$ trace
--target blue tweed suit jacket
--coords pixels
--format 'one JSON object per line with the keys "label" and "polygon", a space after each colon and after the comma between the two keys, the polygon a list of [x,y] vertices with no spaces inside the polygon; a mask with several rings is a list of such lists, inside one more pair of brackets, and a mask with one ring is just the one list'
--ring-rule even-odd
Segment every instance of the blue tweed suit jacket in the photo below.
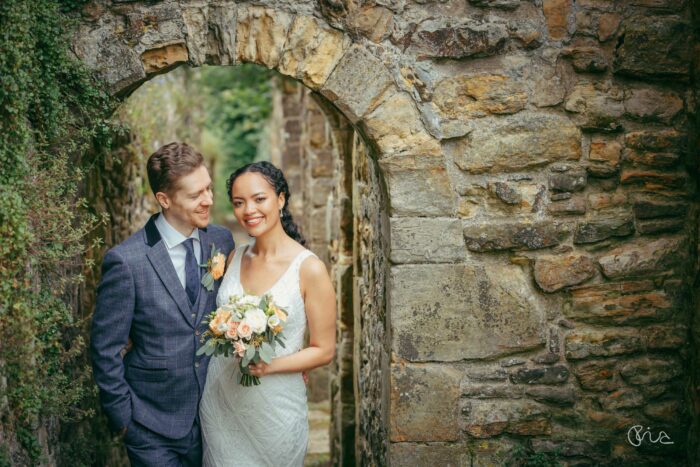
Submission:
{"label": "blue tweed suit jacket", "polygon": [[[97,301],[93,319],[90,345],[94,377],[100,391],[100,400],[113,429],[118,430],[129,425],[132,419],[159,434],[172,439],[182,438],[189,433],[198,411],[198,406],[204,387],[208,362],[208,357],[194,355],[200,344],[200,336],[208,327],[202,320],[207,314],[215,309],[215,300],[221,280],[216,281],[212,292],[200,287],[199,296],[194,306],[190,305],[188,297],[178,278],[166,247],[154,223],[157,214],[150,218],[145,227],[111,250],[104,257],[101,282],[98,288]],[[229,230],[213,224],[200,231],[203,264],[210,257],[212,243],[226,256],[235,247]],[[122,359],[120,352],[126,345],[130,336],[133,342],[132,350]]]}

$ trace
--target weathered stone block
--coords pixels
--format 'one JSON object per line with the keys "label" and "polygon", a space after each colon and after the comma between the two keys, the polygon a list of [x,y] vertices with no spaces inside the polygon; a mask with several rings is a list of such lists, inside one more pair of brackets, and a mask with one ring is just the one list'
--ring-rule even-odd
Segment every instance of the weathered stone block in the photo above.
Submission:
{"label": "weathered stone block", "polygon": [[394,364],[391,368],[391,394],[390,441],[395,442],[418,441],[456,441],[459,437],[459,403],[460,391],[459,387],[461,375],[457,370],[445,365],[416,365]]}
{"label": "weathered stone block", "polygon": [[390,453],[391,463],[398,466],[407,465],[438,465],[448,467],[458,467],[470,464],[470,452],[466,445],[458,444],[433,444],[397,443],[391,443],[390,448]]}
{"label": "weathered stone block", "polygon": [[565,338],[565,355],[568,360],[577,360],[592,357],[606,357],[626,354],[635,352],[643,349],[643,339],[639,334],[638,330],[631,328],[615,328],[617,329],[594,330],[595,329],[571,331]]}
{"label": "weathered stone block", "polygon": [[639,392],[631,388],[621,388],[605,396],[603,396],[598,400],[603,408],[608,411],[633,408],[642,406],[644,403],[644,398]]}
{"label": "weathered stone block", "polygon": [[577,84],[565,102],[565,110],[576,114],[576,121],[582,128],[592,130],[613,130],[619,128],[619,120],[624,113],[624,94],[622,88],[609,82],[582,82]]}
{"label": "weathered stone block", "polygon": [[598,37],[601,42],[604,42],[615,36],[620,24],[622,18],[620,14],[616,13],[604,13],[600,15],[598,25]]}
{"label": "weathered stone block", "polygon": [[688,181],[688,175],[685,171],[667,172],[631,168],[629,169],[623,169],[620,175],[620,183],[627,185],[633,184],[641,186],[651,191],[658,191],[668,189],[677,189],[684,188]]}
{"label": "weathered stone block", "polygon": [[362,125],[371,141],[376,145],[379,151],[379,158],[396,154],[427,155],[439,156],[442,152],[440,145],[425,129],[421,121],[419,113],[410,97],[405,93],[400,92],[394,94],[382,103],[365,118]]}
{"label": "weathered stone block", "polygon": [[644,165],[657,168],[668,168],[677,165],[680,160],[680,156],[678,153],[660,152],[653,152],[631,149],[624,149],[623,156],[623,160],[634,165]]}
{"label": "weathered stone block", "polygon": [[325,82],[350,44],[350,40],[342,32],[322,26],[320,22],[311,16],[297,16],[290,28],[287,39],[280,57],[279,68],[280,72],[289,76],[301,79],[303,83],[311,89],[318,90]]}
{"label": "weathered stone block", "polygon": [[535,368],[520,368],[510,375],[510,380],[516,384],[562,384],[566,382],[569,375],[569,370],[564,366],[559,365],[554,366]]}
{"label": "weathered stone block", "polygon": [[[392,267],[390,275],[389,298],[392,320],[393,351],[402,358],[414,361],[427,360],[457,361],[465,359],[494,357],[544,345],[543,326],[544,314],[533,293],[527,277],[519,267],[506,267],[498,265],[478,266],[456,264],[452,265],[409,265]],[[436,296],[442,297],[439,304],[435,300]],[[427,332],[416,333],[416,328]]]}
{"label": "weathered stone block", "polygon": [[538,402],[562,406],[568,407],[574,405],[578,398],[574,389],[567,387],[557,387],[546,386],[542,387],[527,387],[524,393]]}
{"label": "weathered stone block", "polygon": [[492,224],[488,225],[480,224],[467,224],[463,231],[468,250],[480,252],[515,249],[525,249],[532,250],[556,246],[568,233],[563,225],[550,222],[544,222],[532,224],[523,222],[519,223]]}
{"label": "weathered stone block", "polygon": [[625,145],[630,148],[652,151],[663,152],[679,152],[683,151],[687,143],[687,135],[675,129],[664,129],[662,130],[643,130],[627,133],[625,136]]}
{"label": "weathered stone block", "polygon": [[236,60],[236,20],[237,10],[224,5],[214,5],[210,4],[208,7],[208,19],[206,55],[206,63],[217,65],[233,65]]}
{"label": "weathered stone block", "polygon": [[665,290],[656,289],[652,281],[642,281],[634,283],[624,283],[605,284],[577,287],[570,290],[570,304],[563,309],[565,315],[578,321],[604,325],[620,325],[639,324],[670,319],[679,309],[681,304],[677,298],[668,294]]}
{"label": "weathered stone block", "polygon": [[626,114],[633,118],[645,121],[651,121],[668,123],[683,110],[684,104],[683,100],[674,92],[661,90],[649,87],[636,87],[625,90],[625,100],[624,104]]}
{"label": "weathered stone block", "polygon": [[539,403],[523,400],[507,400],[505,401],[475,401],[468,403],[465,419],[465,431],[470,435],[477,438],[489,438],[505,432],[527,436],[551,434],[550,414],[547,407]]}
{"label": "weathered stone block", "polygon": [[278,66],[282,52],[293,19],[291,15],[272,9],[256,6],[240,7],[237,15],[236,36],[236,61],[257,63],[273,69]]}
{"label": "weathered stone block", "polygon": [[536,167],[563,160],[578,160],[581,155],[581,132],[569,119],[556,115],[523,111],[511,116],[485,119],[468,135],[460,139],[444,142],[445,151],[453,155],[455,163],[463,170],[472,173],[499,172],[512,172]]}
{"label": "weathered stone block", "polygon": [[467,119],[483,117],[492,114],[510,114],[515,113],[523,109],[527,102],[527,96],[526,89],[522,82],[502,75],[478,75],[474,76],[459,76],[446,79],[437,84],[433,94],[433,101],[440,111],[441,117],[449,119]]}
{"label": "weathered stone block", "polygon": [[455,219],[408,218],[390,218],[391,240],[390,260],[395,263],[435,263],[460,261],[465,259],[465,248],[462,230],[461,221]]}
{"label": "weathered stone block", "polygon": [[147,74],[163,72],[174,67],[179,64],[184,63],[188,61],[188,54],[187,47],[182,43],[173,44],[158,48],[146,50],[141,56],[142,63]]}
{"label": "weathered stone block", "polygon": [[683,374],[683,368],[681,362],[677,358],[669,357],[651,357],[645,356],[630,361],[624,364],[620,369],[620,373],[624,380],[630,384],[637,385],[648,385],[666,382]]}
{"label": "weathered stone block", "polygon": [[521,203],[523,199],[522,195],[517,189],[513,188],[510,184],[502,182],[495,182],[493,183],[489,183],[488,186],[489,191],[495,195],[503,202],[510,205],[517,205]]}
{"label": "weathered stone block", "polygon": [[583,190],[585,188],[587,180],[586,173],[584,170],[574,170],[563,173],[554,173],[549,175],[548,182],[549,189],[556,192],[574,192]]}
{"label": "weathered stone block", "polygon": [[565,287],[579,284],[593,277],[597,271],[594,262],[588,257],[583,255],[569,255],[567,256],[555,256],[541,257],[537,258],[533,269],[535,281],[546,292],[555,292]]}
{"label": "weathered stone block", "polygon": [[585,214],[586,210],[586,200],[581,196],[575,196],[564,200],[551,202],[547,207],[547,212],[554,216],[576,215]]}
{"label": "weathered stone block", "polygon": [[463,381],[461,385],[461,392],[462,396],[477,399],[510,398],[518,399],[522,397],[522,388],[509,384],[474,384]]}
{"label": "weathered stone block", "polygon": [[557,439],[532,439],[531,444],[533,451],[538,452],[556,453],[560,456],[571,457],[578,457],[589,458],[594,453],[606,453],[610,451],[609,441],[597,441]]}
{"label": "weathered stone block", "polygon": [[671,237],[654,240],[640,240],[626,243],[599,257],[599,261],[604,275],[611,279],[616,279],[660,272],[666,272],[683,263],[688,254],[686,243],[683,237]]}
{"label": "weathered stone block", "polygon": [[571,367],[573,372],[583,389],[594,391],[610,391],[619,387],[620,383],[616,377],[616,360],[612,359],[604,359],[602,360],[592,360],[576,364]]}
{"label": "weathered stone block", "polygon": [[320,92],[337,106],[351,122],[356,122],[366,114],[374,109],[381,101],[388,89],[393,88],[393,81],[388,71],[378,58],[373,55],[360,45],[353,45],[346,52],[322,88]]}
{"label": "weathered stone block", "polygon": [[626,217],[612,217],[610,218],[599,218],[591,221],[578,224],[574,236],[574,244],[581,244],[594,243],[612,237],[622,237],[630,235],[634,232],[634,223],[632,218]]}
{"label": "weathered stone block", "polygon": [[440,157],[438,161],[431,157],[427,162],[414,162],[416,158],[406,156],[388,160],[380,160],[379,164],[384,175],[389,195],[390,213],[394,216],[450,216],[454,214],[456,209],[456,194],[453,190],[448,176]]}
{"label": "weathered stone block", "polygon": [[633,208],[636,219],[649,219],[663,217],[685,217],[688,211],[688,203],[684,200],[647,195],[640,195],[634,198]]}
{"label": "weathered stone block", "polygon": [[657,350],[673,350],[682,348],[687,342],[688,330],[685,325],[675,324],[670,324],[666,325],[654,325],[647,326],[640,331],[648,349]]}
{"label": "weathered stone block", "polygon": [[588,204],[590,208],[597,211],[604,210],[608,210],[625,207],[627,205],[628,197],[625,191],[620,190],[610,193],[592,193],[588,195]]}
{"label": "weathered stone block", "polygon": [[560,40],[566,37],[568,33],[568,23],[572,8],[572,4],[571,0],[544,0],[543,5],[543,9],[550,37],[554,40]]}
{"label": "weathered stone block", "polygon": [[509,36],[506,24],[498,21],[488,21],[475,19],[466,23],[450,25],[446,28],[444,22],[437,20],[427,20],[422,22],[418,30],[410,38],[410,51],[420,56],[457,59],[475,56],[487,56],[494,55],[501,51],[505,45]]}
{"label": "weathered stone block", "polygon": [[646,404],[643,410],[644,414],[656,421],[668,423],[676,423],[681,415],[681,403],[677,400],[670,400]]}
{"label": "weathered stone block", "polygon": [[538,63],[533,65],[532,88],[532,94],[529,100],[538,107],[548,107],[557,105],[563,102],[566,93],[566,89],[561,69],[545,63]]}
{"label": "weathered stone block", "polygon": [[518,8],[521,4],[521,0],[468,0],[471,4],[479,7],[499,9],[506,10],[514,10]]}
{"label": "weathered stone block", "polygon": [[608,65],[607,60],[602,50],[598,47],[584,46],[578,46],[565,50],[565,56],[571,57],[573,66],[576,71],[584,73],[601,73],[608,69]]}
{"label": "weathered stone block", "polygon": [[623,39],[620,45],[616,48],[613,67],[614,72],[635,77],[676,78],[687,79],[690,68],[691,50],[690,44],[691,36],[689,25],[676,16],[635,16],[626,18],[623,28]]}
{"label": "weathered stone block", "polygon": [[77,56],[87,65],[94,70],[99,78],[106,82],[111,94],[127,95],[137,87],[139,83],[146,79],[146,74],[139,56],[134,50],[116,38],[113,31],[102,28],[95,28],[84,26],[76,31],[73,42],[73,49]]}
{"label": "weathered stone block", "polygon": [[616,140],[607,138],[600,136],[594,136],[591,140],[589,158],[590,161],[606,163],[612,166],[617,166],[620,160],[622,145]]}
{"label": "weathered stone block", "polygon": [[670,219],[655,219],[636,222],[636,227],[638,232],[643,235],[646,235],[662,233],[671,233],[681,231],[685,226],[685,219],[679,218],[672,218]]}

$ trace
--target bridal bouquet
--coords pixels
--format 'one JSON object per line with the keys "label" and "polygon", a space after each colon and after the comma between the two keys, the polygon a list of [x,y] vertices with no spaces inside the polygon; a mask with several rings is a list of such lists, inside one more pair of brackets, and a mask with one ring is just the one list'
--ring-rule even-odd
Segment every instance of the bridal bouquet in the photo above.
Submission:
{"label": "bridal bouquet", "polygon": [[209,315],[209,329],[202,336],[202,341],[208,338],[203,346],[197,351],[197,355],[205,354],[217,356],[222,355],[226,357],[234,355],[240,358],[241,378],[240,383],[244,386],[260,385],[260,379],[250,374],[248,368],[249,362],[257,363],[261,360],[269,364],[274,354],[275,345],[285,346],[282,333],[287,319],[288,313],[274,304],[270,293],[260,297],[249,295],[235,295],[230,297],[227,304],[223,305]]}

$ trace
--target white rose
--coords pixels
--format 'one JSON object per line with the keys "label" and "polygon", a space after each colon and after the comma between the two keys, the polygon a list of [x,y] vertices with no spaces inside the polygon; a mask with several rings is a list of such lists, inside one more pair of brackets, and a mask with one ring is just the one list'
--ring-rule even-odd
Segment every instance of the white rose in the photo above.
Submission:
{"label": "white rose", "polygon": [[226,323],[219,323],[217,327],[218,332],[222,334],[226,333],[226,332],[228,329],[228,324]]}
{"label": "white rose", "polygon": [[267,323],[267,318],[264,312],[258,308],[248,310],[245,315],[245,320],[251,328],[254,333],[260,334],[265,332]]}
{"label": "white rose", "polygon": [[274,315],[272,315],[268,318],[267,323],[270,328],[274,328],[278,326],[280,324],[280,320],[278,316]]}

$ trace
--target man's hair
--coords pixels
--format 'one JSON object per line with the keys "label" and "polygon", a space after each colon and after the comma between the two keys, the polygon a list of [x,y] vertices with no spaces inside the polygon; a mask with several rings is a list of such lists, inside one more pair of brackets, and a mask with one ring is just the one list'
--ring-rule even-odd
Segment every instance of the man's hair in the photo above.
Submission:
{"label": "man's hair", "polygon": [[176,187],[178,179],[189,174],[204,164],[203,156],[193,148],[185,143],[172,142],[161,147],[150,156],[147,162],[147,170],[149,183],[154,194],[161,192],[171,194]]}

